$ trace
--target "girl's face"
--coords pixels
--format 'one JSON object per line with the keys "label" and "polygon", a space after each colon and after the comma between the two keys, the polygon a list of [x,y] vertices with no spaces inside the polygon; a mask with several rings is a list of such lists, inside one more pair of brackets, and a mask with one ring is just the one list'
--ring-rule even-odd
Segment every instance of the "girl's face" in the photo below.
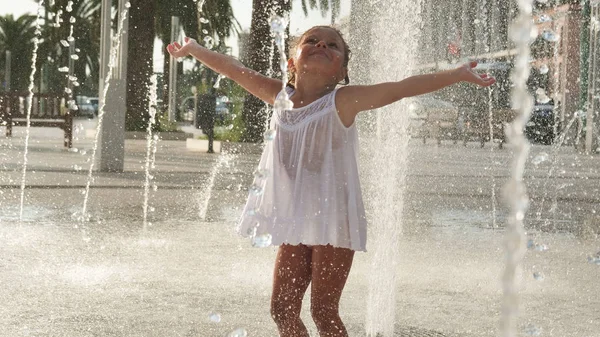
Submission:
{"label": "girl's face", "polygon": [[296,49],[296,54],[294,58],[290,60],[291,64],[297,74],[308,73],[317,73],[324,76],[329,77],[336,82],[343,80],[347,72],[344,62],[345,57],[344,42],[337,32],[332,29],[318,27],[310,30],[304,34]]}

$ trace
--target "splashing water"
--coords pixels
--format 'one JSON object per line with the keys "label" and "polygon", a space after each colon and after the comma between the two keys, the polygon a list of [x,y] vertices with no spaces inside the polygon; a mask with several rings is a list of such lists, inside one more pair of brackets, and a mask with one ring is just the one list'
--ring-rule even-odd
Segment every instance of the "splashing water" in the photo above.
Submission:
{"label": "splashing water", "polygon": [[[277,15],[273,15],[270,19],[270,26],[273,37],[274,44],[276,45],[279,52],[280,60],[280,68],[282,76],[282,88],[275,101],[273,107],[273,114],[282,112],[293,108],[293,103],[290,99],[286,89],[288,80],[287,65],[287,56],[285,53],[285,46],[286,30],[288,23],[286,19]],[[268,233],[257,235],[256,227],[252,230],[251,240],[252,246],[259,248],[266,247],[271,244],[272,236]],[[255,177],[253,184],[250,186],[249,191],[258,195],[263,193],[266,180],[261,175],[261,178]],[[271,127],[264,132],[264,141],[265,146],[270,142],[274,140],[276,136],[276,130]],[[268,113],[265,113],[265,125],[269,125],[268,118]],[[264,168],[259,167],[256,172],[266,172]],[[274,52],[274,48],[270,51]],[[274,58],[270,57],[271,61]]]}
{"label": "splashing water", "polygon": [[196,1],[197,6],[197,10],[199,13],[203,12],[203,5],[205,1],[206,0],[194,0],[195,3]]}
{"label": "splashing water", "polygon": [[147,230],[148,224],[147,217],[148,219],[149,192],[150,190],[150,182],[153,178],[150,173],[151,169],[154,166],[152,160],[153,156],[151,155],[156,153],[157,142],[151,133],[156,120],[157,99],[157,76],[153,75],[151,78],[151,82],[149,90],[149,116],[146,139],[147,139],[147,145],[145,169],[144,199],[143,204],[143,223],[144,231]]}
{"label": "splashing water", "polygon": [[505,238],[506,254],[506,264],[502,279],[503,283],[503,305],[500,326],[500,332],[503,337],[517,337],[517,321],[519,305],[518,286],[518,278],[525,252],[525,244],[526,236],[524,230],[523,221],[529,202],[525,186],[523,182],[523,175],[529,149],[529,144],[523,133],[533,108],[533,98],[528,94],[527,82],[530,72],[529,60],[530,56],[530,43],[532,32],[534,28],[532,20],[532,0],[518,0],[519,13],[511,27],[510,36],[515,43],[517,54],[514,61],[515,67],[512,74],[512,80],[514,84],[512,92],[512,105],[518,114],[507,130],[507,135],[514,148],[511,179],[505,185],[505,199],[510,211],[508,218]]}
{"label": "splashing water", "polygon": [[224,76],[220,74],[217,77],[217,78],[213,86],[213,88],[217,89],[220,88],[220,84],[221,80],[226,76]]}
{"label": "splashing water", "polygon": [[[377,130],[377,135],[366,135],[370,138],[361,152],[366,158],[360,160],[366,164],[365,170],[367,174],[365,186],[368,186],[366,201],[370,203],[369,225],[371,229],[370,244],[373,250],[369,276],[366,319],[366,335],[370,337],[380,336],[385,337],[394,337],[395,316],[397,303],[395,287],[385,287],[381,286],[397,284],[400,241],[403,233],[402,223],[409,152],[409,121],[408,104],[401,101],[395,104],[362,116],[360,122],[369,124],[369,129]],[[362,79],[363,81],[377,83],[400,80],[410,76],[416,62],[417,46],[420,37],[414,35],[420,31],[421,9],[421,0],[383,0],[376,5],[387,10],[380,12],[372,28],[372,34],[385,43],[374,44],[371,51],[373,58],[364,61],[371,63],[371,78]],[[369,37],[357,36],[353,38],[369,40]],[[390,29],[390,22],[394,22],[394,28]],[[369,16],[373,13],[360,13]],[[385,173],[380,167],[386,167]]]}
{"label": "splashing water", "polygon": [[214,187],[216,177],[221,169],[224,165],[228,165],[235,157],[234,155],[223,153],[221,153],[217,162],[212,168],[206,183],[203,187],[201,192],[198,198],[199,210],[199,216],[201,220],[206,220],[206,216],[210,199],[211,199],[212,191]]}
{"label": "splashing water", "polygon": [[[494,138],[493,117],[494,106],[493,95],[493,88],[488,86],[488,121],[490,141],[491,145],[493,145]],[[490,175],[492,183],[491,190],[491,199],[490,203],[492,207],[491,215],[492,229],[497,227],[496,219],[497,215],[496,196],[496,180],[492,169],[490,169]],[[491,49],[489,44],[491,32],[495,29],[493,22],[488,22],[485,18],[490,15],[487,9],[487,1],[482,1],[484,30],[489,35],[486,39],[485,50],[487,52]],[[490,146],[490,165],[494,165],[494,146]]]}
{"label": "splashing water", "polygon": [[211,312],[209,315],[209,320],[214,323],[220,323],[221,321],[221,316],[220,314],[215,312]]}
{"label": "splashing water", "polygon": [[286,19],[276,15],[271,17],[270,22],[271,31],[274,37],[274,41],[280,56],[280,67],[282,75],[282,89],[276,100],[275,100],[273,108],[274,112],[289,110],[293,108],[293,103],[289,98],[289,96],[285,89],[288,81],[287,62],[287,57],[285,53],[285,41],[286,35],[285,33],[288,23]]}
{"label": "splashing water", "polygon": [[[559,150],[566,139],[568,132],[574,123],[579,117],[579,113],[574,113],[572,117],[555,142],[552,147],[551,156],[553,159],[545,179],[544,184],[542,188],[543,193],[541,202],[537,212],[536,213],[537,219],[540,220],[543,212],[545,202],[548,192],[548,184],[554,173],[556,169],[556,165],[558,153]],[[534,165],[538,165],[540,163],[549,159],[551,157],[547,155],[549,154],[542,153],[537,156],[532,161]]]}
{"label": "splashing water", "polygon": [[118,52],[121,42],[124,29],[124,23],[128,16],[129,9],[131,6],[130,2],[127,2],[119,20],[117,32],[115,36],[113,36],[107,73],[106,75],[102,96],[102,103],[99,108],[97,127],[94,139],[94,143],[90,160],[90,165],[88,173],[88,177],[85,189],[85,194],[82,209],[82,222],[85,221],[87,210],[87,205],[89,197],[90,186],[93,179],[93,172],[96,154],[97,154],[98,144],[105,112],[106,100],[111,79],[114,68],[116,67]]}
{"label": "splashing water", "polygon": [[231,332],[226,336],[229,337],[247,337],[248,335],[247,331],[244,329],[242,327]]}
{"label": "splashing water", "polygon": [[37,58],[37,54],[40,42],[41,29],[40,22],[42,15],[44,0],[41,0],[38,6],[35,35],[33,47],[32,63],[28,89],[26,122],[26,132],[23,157],[20,204],[19,219],[23,220],[23,212],[25,197],[25,191],[28,157],[28,149],[30,136],[31,120],[31,116],[33,104],[33,93],[35,82],[35,75],[37,70],[36,66]]}

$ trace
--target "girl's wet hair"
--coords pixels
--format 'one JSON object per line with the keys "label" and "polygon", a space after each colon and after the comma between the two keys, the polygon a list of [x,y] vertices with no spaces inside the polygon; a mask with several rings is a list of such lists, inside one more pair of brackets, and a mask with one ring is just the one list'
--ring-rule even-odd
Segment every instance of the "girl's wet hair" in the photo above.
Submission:
{"label": "girl's wet hair", "polygon": [[[334,27],[325,25],[318,26],[314,26],[308,30],[303,33],[300,37],[296,38],[291,42],[290,55],[294,55],[296,49],[298,45],[308,33],[317,28],[322,28],[334,30],[340,37],[343,43],[344,57],[343,66],[348,67],[349,62],[351,54],[351,51],[340,30]],[[289,79],[287,85],[293,88],[295,80],[295,74],[293,71],[289,71]],[[342,85],[347,85],[351,82],[347,74]]]}

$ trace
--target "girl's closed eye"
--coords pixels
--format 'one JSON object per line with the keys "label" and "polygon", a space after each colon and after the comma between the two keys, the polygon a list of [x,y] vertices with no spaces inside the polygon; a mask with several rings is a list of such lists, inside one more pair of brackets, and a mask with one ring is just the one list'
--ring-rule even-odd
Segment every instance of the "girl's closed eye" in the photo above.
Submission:
{"label": "girl's closed eye", "polygon": [[338,47],[337,43],[333,42],[331,43],[329,43],[328,46],[333,48],[337,48]]}

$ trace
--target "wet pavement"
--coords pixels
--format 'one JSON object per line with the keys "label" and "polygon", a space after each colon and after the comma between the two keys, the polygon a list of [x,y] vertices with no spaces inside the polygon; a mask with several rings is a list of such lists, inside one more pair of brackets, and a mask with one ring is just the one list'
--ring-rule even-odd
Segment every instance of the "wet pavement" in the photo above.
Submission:
{"label": "wet pavement", "polygon": [[[23,128],[15,128],[13,139],[0,138],[0,299],[0,336],[223,336],[239,327],[247,330],[249,336],[277,336],[269,314],[269,295],[275,248],[256,249],[233,232],[259,157],[255,151],[243,151],[228,156],[218,173],[210,196],[205,220],[198,213],[207,196],[206,179],[221,156],[188,151],[182,141],[159,141],[153,183],[158,187],[149,194],[150,224],[144,232],[142,211],[146,141],[126,140],[125,173],[93,173],[89,203],[90,221],[82,225],[76,218],[82,207],[93,140],[84,136],[91,122],[82,120],[74,143],[77,151],[64,150],[60,129],[32,128],[28,159],[23,222],[19,220],[23,151]],[[424,144],[420,140],[411,142],[405,206],[396,289],[396,336],[497,336],[502,293],[500,278],[504,262],[503,243],[506,211],[501,203],[502,186],[509,176],[510,149],[500,150],[489,145],[482,149],[478,145]],[[523,267],[520,329],[523,335],[568,336],[600,337],[600,284],[600,267],[587,259],[600,251],[600,190],[600,157],[580,155],[568,147],[557,149],[535,145],[524,177],[532,200],[526,223],[529,237],[535,243],[526,256]],[[358,253],[341,304],[341,314],[352,336],[364,336],[367,296],[372,253]],[[306,298],[302,316],[315,337]],[[209,320],[210,313],[219,313],[221,322]]]}

